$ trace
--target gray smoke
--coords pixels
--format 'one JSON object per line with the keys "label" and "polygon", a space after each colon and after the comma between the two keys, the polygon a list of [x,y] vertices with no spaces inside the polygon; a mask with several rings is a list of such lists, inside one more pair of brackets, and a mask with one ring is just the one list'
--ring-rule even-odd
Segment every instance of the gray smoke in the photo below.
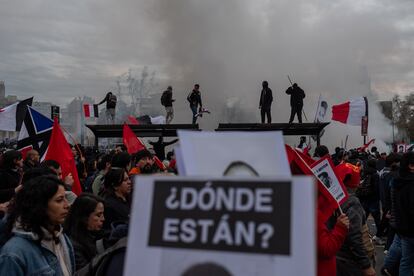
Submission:
{"label": "gray smoke", "polygon": [[[249,114],[248,122],[259,122],[258,104],[262,80],[268,80],[275,99],[272,109],[273,122],[287,122],[290,114],[289,97],[284,92],[289,86],[288,75],[304,89],[307,95],[305,102],[305,112],[309,120],[313,122],[318,98],[320,94],[327,99],[331,106],[359,96],[368,96],[370,100],[370,122],[369,135],[380,140],[389,140],[391,131],[389,125],[375,106],[376,96],[372,93],[370,76],[382,62],[377,57],[385,59],[390,57],[397,44],[397,33],[392,25],[377,14],[374,8],[367,5],[355,5],[348,1],[333,2],[329,1],[299,1],[199,0],[185,0],[175,1],[161,0],[157,8],[165,35],[161,42],[168,64],[167,72],[172,80],[187,89],[181,98],[182,101],[194,83],[200,83],[204,104],[213,111],[213,115],[200,121],[201,127],[213,129],[218,122],[227,120],[224,110],[229,106],[228,102],[239,104],[240,108]],[[349,133],[348,147],[361,146],[360,127],[350,127],[333,122],[328,127],[322,142],[332,147],[340,144]],[[191,114],[187,106],[183,104],[181,112],[177,111],[179,119],[190,120]],[[288,142],[297,143],[298,138],[291,138]]]}

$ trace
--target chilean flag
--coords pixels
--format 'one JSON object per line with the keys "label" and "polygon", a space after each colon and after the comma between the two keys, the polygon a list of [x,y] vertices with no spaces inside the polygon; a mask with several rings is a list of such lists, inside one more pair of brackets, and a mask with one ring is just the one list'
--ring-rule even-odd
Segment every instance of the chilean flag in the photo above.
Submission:
{"label": "chilean flag", "polygon": [[332,120],[341,122],[342,123],[350,125],[359,126],[361,125],[362,117],[364,116],[368,116],[368,102],[366,97],[362,97],[340,104],[332,106]]}
{"label": "chilean flag", "polygon": [[93,117],[98,118],[99,114],[98,109],[98,105],[93,104],[85,104],[83,105],[84,113],[86,118]]}

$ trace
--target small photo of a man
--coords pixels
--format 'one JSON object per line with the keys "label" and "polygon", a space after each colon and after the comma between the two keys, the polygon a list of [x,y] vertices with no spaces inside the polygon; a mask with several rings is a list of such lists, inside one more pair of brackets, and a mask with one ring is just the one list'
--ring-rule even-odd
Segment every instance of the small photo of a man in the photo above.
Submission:
{"label": "small photo of a man", "polygon": [[332,180],[327,172],[323,172],[319,174],[318,177],[324,185],[325,186],[329,189],[331,187],[332,181]]}

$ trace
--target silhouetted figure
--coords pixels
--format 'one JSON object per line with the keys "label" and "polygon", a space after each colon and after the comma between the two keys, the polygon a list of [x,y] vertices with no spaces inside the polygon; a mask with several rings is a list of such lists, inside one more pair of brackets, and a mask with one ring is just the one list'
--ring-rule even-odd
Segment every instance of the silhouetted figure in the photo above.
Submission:
{"label": "silhouetted figure", "polygon": [[262,84],[262,88],[259,105],[259,109],[261,110],[261,123],[265,123],[265,116],[267,116],[267,122],[271,124],[271,105],[273,100],[272,91],[268,86],[268,82],[263,80]]}
{"label": "silhouetted figure", "polygon": [[[199,90],[199,84],[195,84],[194,87],[194,88],[187,97],[187,100],[190,104],[190,108],[192,112],[193,116],[192,117],[192,124],[195,124],[197,120],[198,116],[196,116],[201,110],[202,112],[202,105],[201,94]],[[199,105],[199,110],[198,108]]]}
{"label": "silhouetted figure", "polygon": [[168,86],[167,90],[163,92],[161,99],[161,102],[164,107],[165,107],[166,113],[166,124],[170,124],[174,116],[173,103],[176,100],[172,98],[172,86]]}
{"label": "silhouetted figure", "polygon": [[115,109],[117,101],[117,97],[110,92],[108,92],[105,97],[98,105],[100,105],[105,102],[106,102],[106,117],[107,123],[111,122],[113,125],[115,121]]}
{"label": "silhouetted figure", "polygon": [[165,142],[163,141],[163,137],[160,136],[157,142],[155,142],[149,141],[149,144],[152,145],[154,150],[157,157],[162,161],[165,159],[165,147],[173,144],[177,142],[178,140],[179,139],[175,139],[169,142]]}
{"label": "silhouetted figure", "polygon": [[289,123],[292,123],[296,113],[298,118],[299,123],[302,123],[302,119],[303,99],[305,98],[305,94],[303,90],[296,84],[298,83],[294,83],[293,85],[286,90],[286,94],[291,95],[290,101],[291,107],[291,113],[289,121]]}

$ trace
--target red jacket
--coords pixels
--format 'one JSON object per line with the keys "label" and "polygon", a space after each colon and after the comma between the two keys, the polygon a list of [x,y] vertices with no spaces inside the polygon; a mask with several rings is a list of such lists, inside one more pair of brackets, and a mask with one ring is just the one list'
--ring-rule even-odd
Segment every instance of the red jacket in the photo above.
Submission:
{"label": "red jacket", "polygon": [[331,230],[326,227],[325,222],[322,218],[318,210],[317,240],[318,260],[318,276],[329,276],[336,275],[336,254],[339,250],[344,242],[348,231],[345,227],[337,225]]}

